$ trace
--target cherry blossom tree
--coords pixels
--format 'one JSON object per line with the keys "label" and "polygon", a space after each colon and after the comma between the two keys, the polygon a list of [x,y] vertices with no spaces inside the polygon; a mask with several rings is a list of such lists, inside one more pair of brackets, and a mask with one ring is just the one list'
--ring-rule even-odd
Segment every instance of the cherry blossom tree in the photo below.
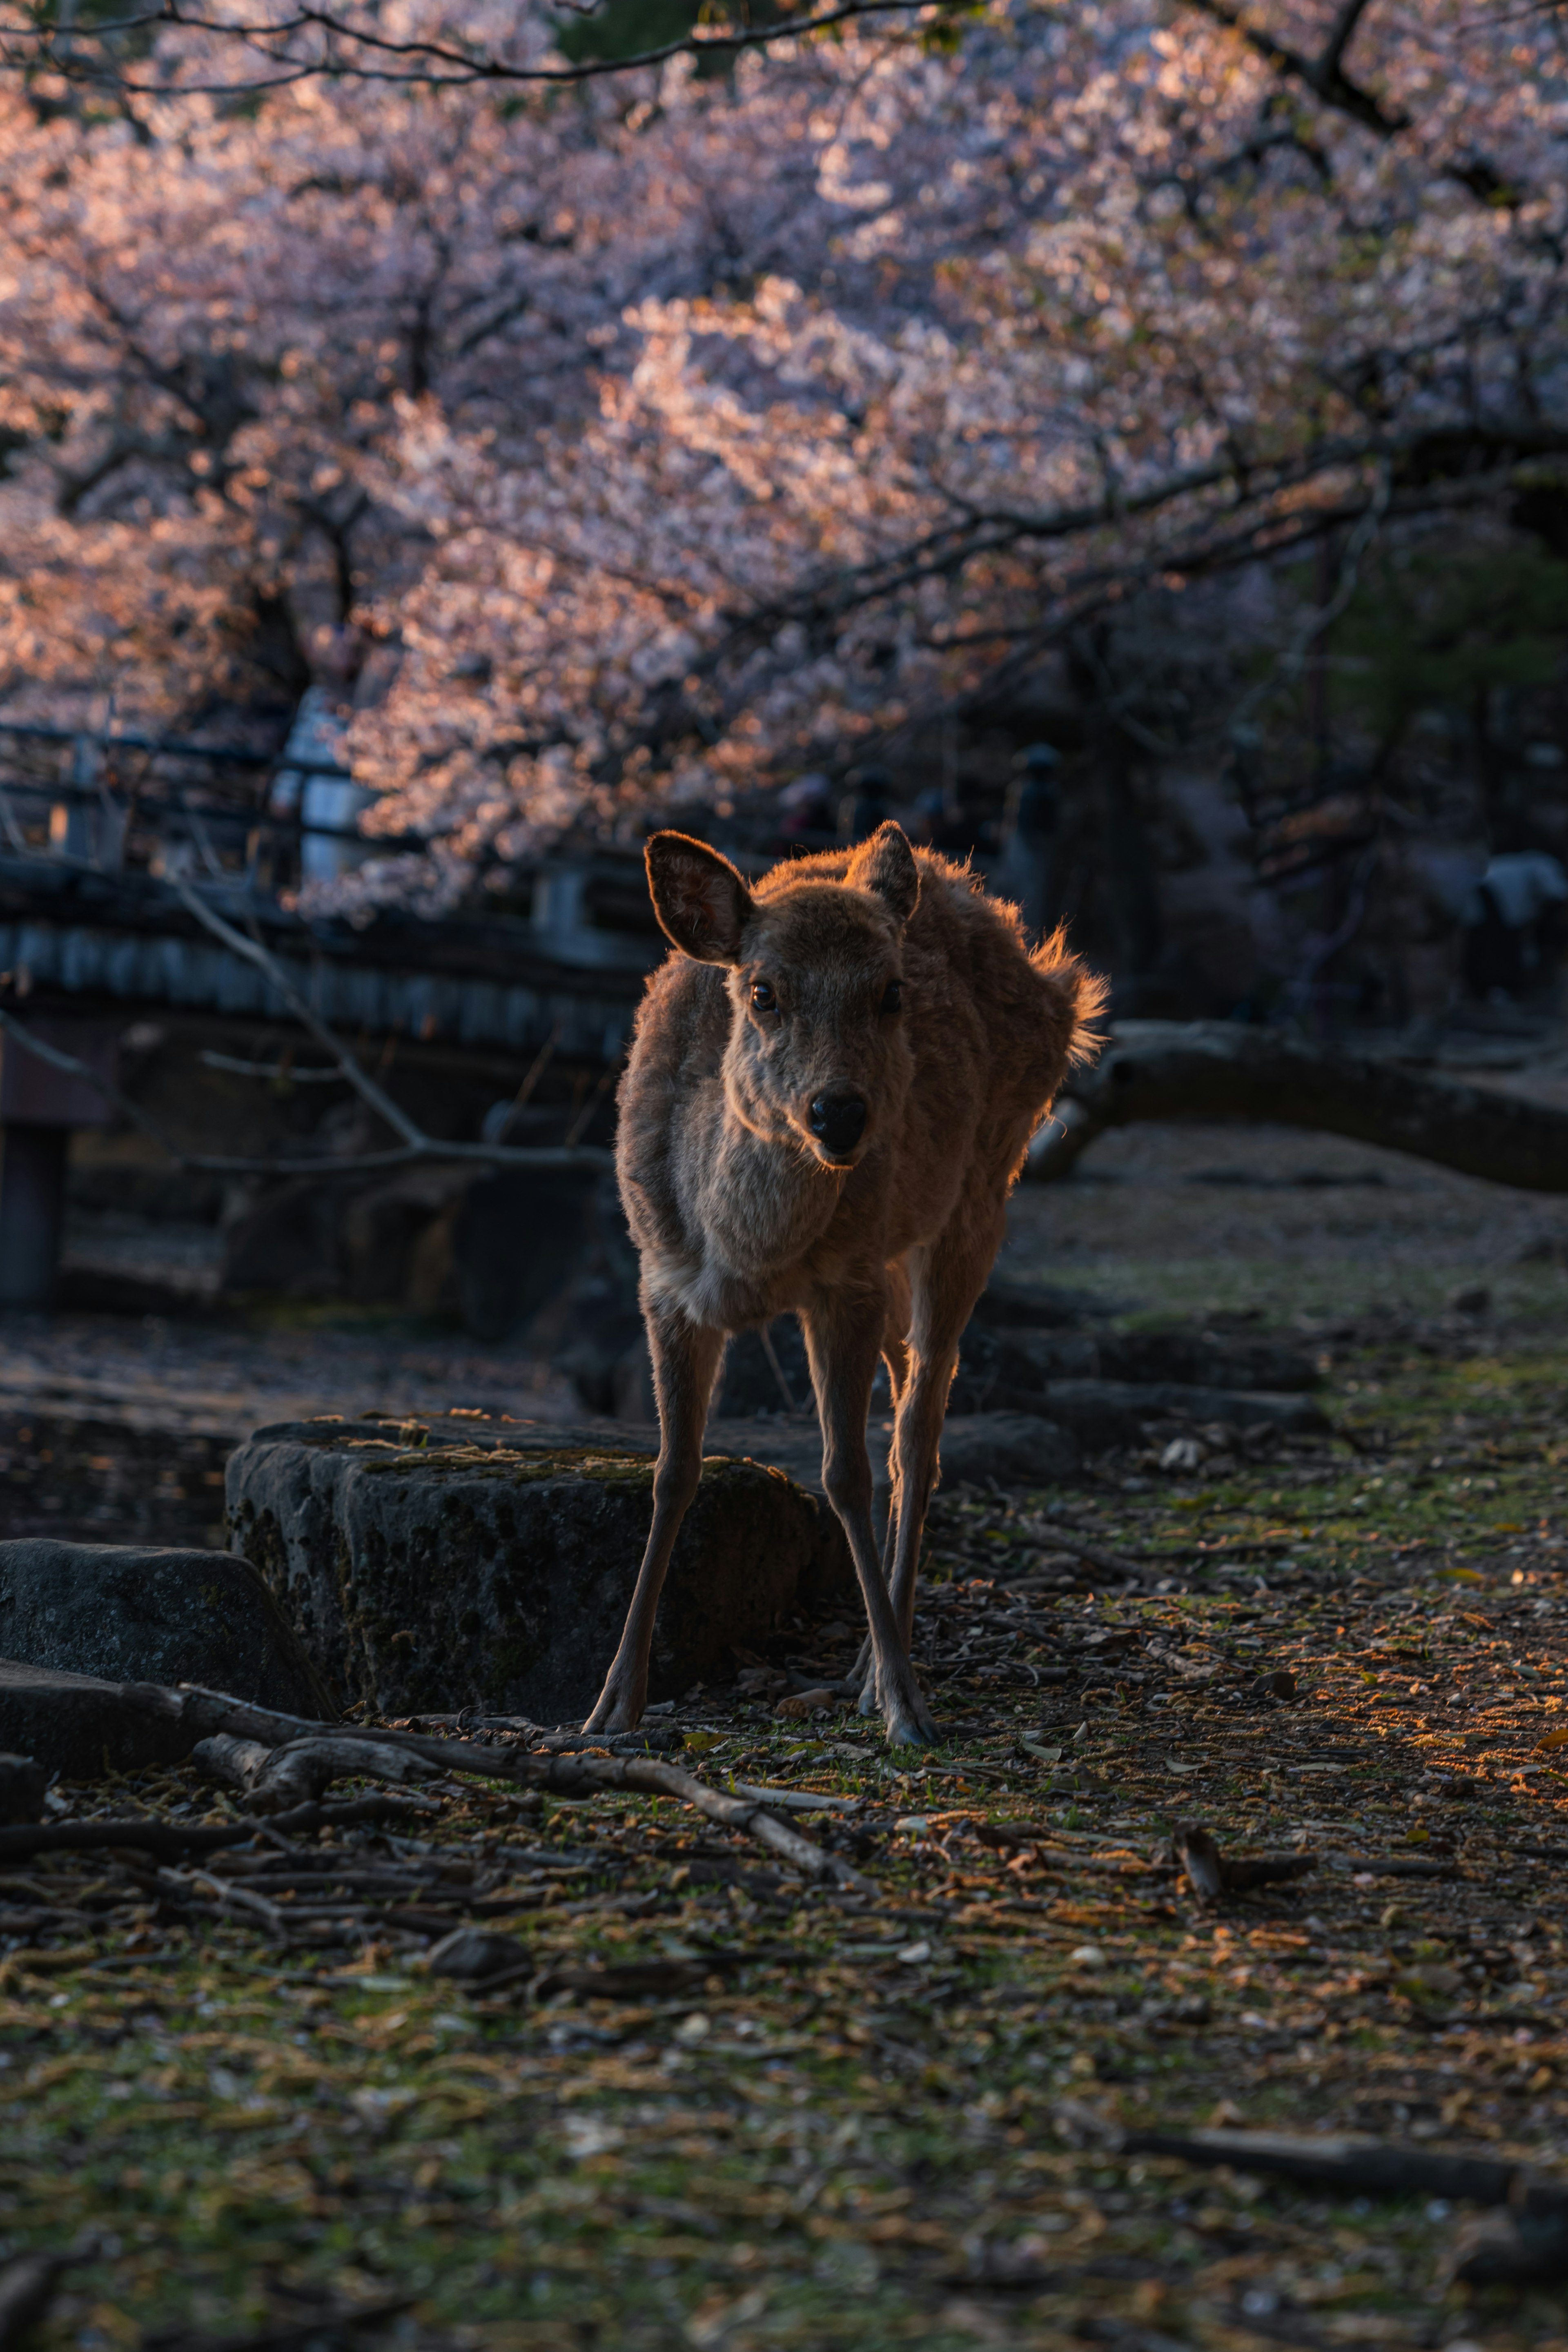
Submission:
{"label": "cherry blossom tree", "polygon": [[[375,675],[350,736],[356,770],[379,793],[370,829],[426,841],[348,877],[342,895],[447,903],[575,824],[612,824],[875,751],[896,758],[945,714],[984,710],[1085,631],[1157,601],[1212,661],[1213,581],[1327,544],[1331,604],[1376,539],[1508,511],[1568,456],[1562,306],[1568,90],[1556,17],[1471,0],[1273,0],[1249,10],[1218,0],[1000,1],[958,30],[931,10],[862,19],[836,37],[729,46],[719,76],[690,50],[562,90],[527,77],[563,69],[547,17],[492,27],[409,0],[374,21],[384,57],[316,20],[241,51],[225,32],[164,30],[143,58],[73,78],[59,42],[0,94],[0,425],[13,451],[0,498],[0,675],[13,701],[115,690],[118,708],[169,712],[232,695],[267,613],[286,610],[307,663]],[[1275,630],[1277,658],[1298,664],[1321,621],[1310,605]],[[339,71],[306,70],[330,36]],[[215,97],[247,73],[276,86]]]}

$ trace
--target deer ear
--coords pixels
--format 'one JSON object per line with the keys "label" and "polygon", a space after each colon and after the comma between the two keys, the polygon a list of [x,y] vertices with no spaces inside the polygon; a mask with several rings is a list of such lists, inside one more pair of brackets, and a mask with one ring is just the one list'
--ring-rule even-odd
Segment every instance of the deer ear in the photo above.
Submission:
{"label": "deer ear", "polygon": [[733,966],[739,960],[742,933],[754,908],[742,875],[725,857],[704,844],[672,831],[661,831],[648,838],[646,857],[650,893],[659,925],[679,950],[699,961]]}
{"label": "deer ear", "polygon": [[920,872],[909,840],[899,824],[889,820],[852,856],[846,877],[847,884],[879,897],[900,923],[907,923],[918,903],[921,887]]}

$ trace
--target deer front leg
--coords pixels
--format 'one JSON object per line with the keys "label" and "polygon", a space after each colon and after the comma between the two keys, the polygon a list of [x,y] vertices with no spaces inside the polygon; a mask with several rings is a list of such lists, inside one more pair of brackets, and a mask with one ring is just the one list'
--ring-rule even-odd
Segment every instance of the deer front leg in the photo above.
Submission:
{"label": "deer front leg", "polygon": [[834,1293],[816,1298],[802,1315],[823,1437],[823,1482],[826,1494],[847,1534],[866,1606],[870,1633],[875,1693],[891,1744],[921,1744],[936,1738],[934,1723],[900,1638],[892,1604],[877,1551],[871,1513],[872,1482],[866,1433],[870,1391],[884,1329],[885,1309],[882,1299]]}
{"label": "deer front leg", "polygon": [[701,1467],[701,1443],[710,1395],[725,1342],[724,1333],[690,1324],[682,1315],[651,1307],[645,1297],[644,1307],[660,1425],[660,1448],[655,1470],[653,1519],[622,1636],[601,1693],[584,1729],[631,1731],[640,1720],[647,1699],[650,1654],[658,1603],[680,1523],[698,1488]]}

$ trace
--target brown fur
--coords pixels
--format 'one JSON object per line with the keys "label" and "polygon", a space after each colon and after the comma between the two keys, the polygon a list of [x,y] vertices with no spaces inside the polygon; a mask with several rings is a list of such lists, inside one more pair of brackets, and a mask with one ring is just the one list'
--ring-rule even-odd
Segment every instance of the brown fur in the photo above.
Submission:
{"label": "brown fur", "polygon": [[[619,1100],[617,1171],[637,1247],[661,1425],[653,1526],[624,1636],[589,1727],[632,1727],[644,1707],[655,1609],[677,1530],[700,1477],[702,1431],[727,1334],[795,1309],[803,1321],[824,1437],[824,1487],[847,1534],[868,1609],[873,1664],[861,1705],[879,1704],[894,1740],[934,1736],[908,1659],[920,1544],[959,1341],[1003,1236],[1005,1199],[1032,1135],[1070,1064],[1089,1052],[1103,991],[1056,937],[1030,954],[1015,908],[986,898],[975,877],[886,825],[865,845],[781,865],[750,891],[733,866],[702,845],[664,833],[647,845],[655,909],[679,950],[650,979]],[[874,1552],[866,1420],[878,1354],[887,1359],[896,1405],[887,1580]],[[846,1150],[813,1131],[812,1105],[823,1097],[857,1097],[866,1108],[864,1133]],[[889,983],[901,986],[901,1010],[889,1010]]]}

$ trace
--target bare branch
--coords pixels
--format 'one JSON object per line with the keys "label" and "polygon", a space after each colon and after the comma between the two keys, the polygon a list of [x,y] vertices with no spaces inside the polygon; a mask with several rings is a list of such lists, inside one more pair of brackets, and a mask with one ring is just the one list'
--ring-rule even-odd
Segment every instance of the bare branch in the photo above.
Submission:
{"label": "bare branch", "polygon": [[[732,636],[693,665],[698,677],[712,674],[742,639],[773,631],[787,621],[831,625],[847,613],[933,577],[952,575],[979,557],[1073,539],[1116,523],[1156,516],[1204,493],[1219,492],[1226,500],[1220,510],[1234,561],[1269,551],[1264,536],[1280,521],[1279,502],[1326,477],[1376,467],[1393,482],[1404,468],[1424,475],[1433,456],[1446,463],[1454,499],[1464,499],[1482,476],[1462,470],[1477,458],[1491,455],[1505,464],[1568,451],[1568,428],[1523,419],[1448,435],[1374,433],[1324,441],[1272,461],[1229,448],[1220,457],[1164,475],[1134,492],[1043,509],[976,508],[963,524],[947,523],[850,571],[827,573],[794,595],[729,614]],[[1203,551],[1176,542],[1139,558],[1131,570],[1190,569],[1207,560]],[[1212,502],[1199,521],[1205,543],[1215,525]],[[1121,564],[1099,576],[1126,583],[1131,568]],[[1293,529],[1302,513],[1292,501],[1287,519]],[[1365,509],[1359,498],[1351,510],[1353,518]],[[1097,575],[1080,575],[1077,587]]]}
{"label": "bare branch", "polygon": [[[47,67],[68,79],[110,86],[132,96],[246,95],[288,86],[316,75],[403,85],[459,87],[480,83],[556,85],[577,83],[658,66],[683,55],[703,58],[803,39],[864,19],[892,14],[937,18],[951,12],[944,0],[934,10],[919,0],[840,0],[839,5],[761,27],[704,27],[630,58],[590,58],[545,66],[521,65],[434,40],[396,41],[325,8],[301,7],[279,23],[230,21],[185,11],[176,0],[163,0],[161,6],[91,26],[94,39],[162,26],[214,35],[258,48],[281,69],[264,77],[211,82],[142,80],[82,54],[83,28],[73,26],[68,43],[58,47],[50,28],[14,33],[0,52],[0,63]],[[321,35],[326,54],[311,58],[274,58],[270,46],[303,33]],[[373,66],[354,61],[353,50],[409,61],[402,66]],[[335,44],[353,45],[344,56]]]}
{"label": "bare branch", "polygon": [[[274,21],[220,17],[163,0],[161,5],[84,27],[74,24],[63,43],[51,27],[16,28],[0,52],[0,62],[50,68],[67,79],[147,97],[239,95],[286,88],[318,75],[406,86],[459,87],[478,84],[570,85],[661,66],[674,58],[773,47],[888,14],[936,21],[954,12],[950,0],[850,0],[762,26],[697,25],[689,33],[627,58],[592,58],[538,65],[521,64],[445,40],[394,38],[331,7],[302,6]],[[1384,104],[1345,75],[1342,60],[1370,0],[1345,0],[1321,54],[1312,58],[1250,21],[1239,0],[1185,0],[1239,35],[1280,77],[1299,81],[1322,102],[1386,138],[1408,127],[1409,116]],[[106,58],[101,44],[124,35],[142,36],[160,26],[219,37],[258,51],[273,69],[265,75],[215,81],[156,81],[136,79]],[[302,36],[315,39],[318,54],[288,56],[285,45]]]}
{"label": "bare branch", "polygon": [[285,1062],[261,1063],[228,1055],[211,1049],[203,1049],[199,1057],[204,1066],[229,1074],[265,1080],[278,1085],[345,1084],[340,1068],[297,1068]]}
{"label": "bare branch", "polygon": [[37,1037],[14,1013],[0,1005],[0,1030],[13,1037],[21,1048],[56,1068],[88,1084],[161,1148],[177,1166],[198,1172],[226,1174],[340,1176],[386,1172],[433,1160],[549,1170],[607,1171],[614,1166],[614,1153],[602,1148],[575,1145],[521,1147],[439,1140],[415,1130],[416,1140],[400,1148],[355,1155],[272,1158],[202,1154],[184,1151],[139,1104],[88,1064]]}
{"label": "bare branch", "polygon": [[277,960],[257,940],[246,937],[210,908],[189,884],[175,877],[171,884],[189,913],[234,953],[263,972],[304,1027],[334,1058],[348,1083],[406,1145],[417,1148],[427,1141],[420,1129],[363,1069],[350,1050],[339,1041],[286,975]]}
{"label": "bare branch", "polygon": [[0,1006],[0,1030],[16,1040],[22,1048],[53,1068],[86,1082],[125,1118],[178,1160],[183,1157],[159,1124],[112,1082],[80,1059],[51,1045],[29,1031],[24,1023],[5,1008]]}
{"label": "bare branch", "polygon": [[1344,54],[1371,0],[1345,0],[1318,61],[1317,71],[1320,80],[1340,73]]}
{"label": "bare branch", "polygon": [[1231,722],[1232,728],[1246,722],[1258,704],[1282,681],[1293,682],[1300,675],[1312,648],[1346,609],[1357,588],[1362,560],[1371,546],[1387,511],[1393,492],[1389,467],[1380,467],[1373,497],[1346,544],[1333,592],[1324,606],[1309,611],[1277,663],[1243,698]]}
{"label": "bare branch", "polygon": [[[189,911],[228,949],[262,971],[311,1036],[333,1057],[334,1071],[302,1074],[317,1083],[340,1076],[402,1139],[395,1149],[353,1155],[270,1158],[192,1153],[182,1149],[142,1106],[87,1063],[34,1034],[17,1015],[0,1005],[0,1028],[25,1050],[61,1072],[84,1081],[183,1168],[204,1173],[338,1176],[386,1172],[431,1160],[597,1172],[614,1167],[614,1153],[577,1139],[615,1078],[614,1064],[602,1077],[586,1108],[561,1146],[522,1147],[438,1139],[427,1136],[363,1069],[354,1056],[302,997],[271,953],[216,914],[190,886],[176,877],[172,885]],[[513,1112],[526,1100],[556,1043],[558,1025],[522,1084]],[[247,1074],[272,1075],[268,1066],[226,1063]]]}
{"label": "bare branch", "polygon": [[1345,114],[1381,137],[1389,138],[1409,127],[1410,118],[1404,110],[1388,108],[1344,75],[1342,59],[1369,0],[1346,0],[1322,52],[1313,59],[1248,21],[1247,11],[1234,0],[1185,0],[1191,5],[1238,34],[1281,78],[1299,81],[1323,103]]}

